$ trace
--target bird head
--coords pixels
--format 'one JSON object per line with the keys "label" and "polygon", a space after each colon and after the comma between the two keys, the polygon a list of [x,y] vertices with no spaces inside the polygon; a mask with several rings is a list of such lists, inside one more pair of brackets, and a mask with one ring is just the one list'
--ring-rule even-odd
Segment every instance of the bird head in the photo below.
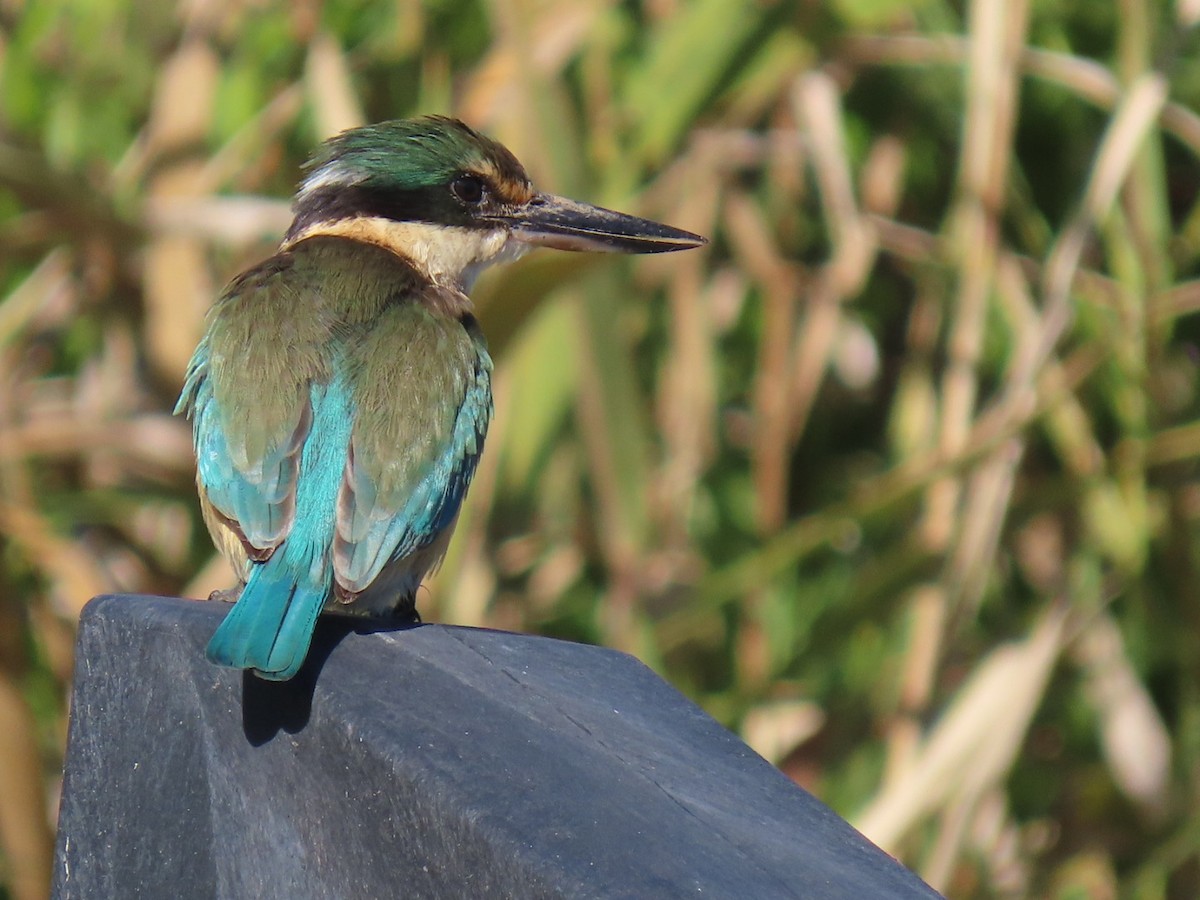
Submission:
{"label": "bird head", "polygon": [[630,253],[658,253],[703,246],[705,238],[648,220],[537,191],[520,163],[505,147],[452,118],[432,116],[385,122],[349,130],[325,142],[311,160],[295,201],[295,218],[284,241],[285,248],[317,235],[338,235],[380,244],[406,257],[432,281],[466,290],[485,266],[517,257],[531,247]]}

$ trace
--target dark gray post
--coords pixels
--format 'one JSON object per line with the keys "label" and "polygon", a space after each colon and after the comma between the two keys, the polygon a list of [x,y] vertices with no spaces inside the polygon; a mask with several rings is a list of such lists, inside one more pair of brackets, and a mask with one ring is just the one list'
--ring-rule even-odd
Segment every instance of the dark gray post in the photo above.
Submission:
{"label": "dark gray post", "polygon": [[56,860],[55,898],[543,898],[874,898],[937,897],[934,892],[638,662],[615,651],[529,636],[433,624],[379,633],[348,633],[345,623],[322,622],[309,662],[294,681],[277,685],[206,663],[203,648],[226,608],[219,604],[146,597],[98,597],[82,617]]}

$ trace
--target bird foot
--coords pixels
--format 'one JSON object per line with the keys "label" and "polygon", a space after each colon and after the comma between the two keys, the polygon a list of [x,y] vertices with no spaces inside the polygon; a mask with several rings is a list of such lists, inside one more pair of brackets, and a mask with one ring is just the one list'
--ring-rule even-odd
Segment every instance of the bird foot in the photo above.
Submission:
{"label": "bird foot", "polygon": [[395,607],[390,612],[389,617],[397,621],[414,624],[420,624],[422,619],[417,609],[415,597],[411,596],[403,596]]}
{"label": "bird foot", "polygon": [[235,603],[239,598],[245,585],[240,585],[232,588],[216,590],[210,593],[209,597],[209,601],[218,601],[228,603]]}

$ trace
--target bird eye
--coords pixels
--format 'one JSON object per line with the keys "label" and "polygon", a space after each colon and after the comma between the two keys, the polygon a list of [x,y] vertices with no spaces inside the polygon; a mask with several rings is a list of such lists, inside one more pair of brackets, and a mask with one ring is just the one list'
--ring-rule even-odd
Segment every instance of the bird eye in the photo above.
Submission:
{"label": "bird eye", "polygon": [[483,200],[485,192],[484,182],[478,177],[469,174],[456,177],[450,184],[450,188],[455,197],[465,203],[474,205],[479,203]]}

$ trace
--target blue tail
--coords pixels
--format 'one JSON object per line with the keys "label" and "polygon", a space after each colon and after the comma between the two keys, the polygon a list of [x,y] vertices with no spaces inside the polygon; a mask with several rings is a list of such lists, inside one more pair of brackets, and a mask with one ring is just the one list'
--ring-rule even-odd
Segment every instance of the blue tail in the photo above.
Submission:
{"label": "blue tail", "polygon": [[335,518],[329,511],[335,510],[346,464],[354,415],[346,381],[336,376],[329,385],[313,384],[310,388],[312,423],[301,453],[300,471],[296,487],[294,521],[290,533],[265,563],[255,564],[239,599],[217,630],[207,647],[207,658],[215,664],[253,670],[267,680],[285,681],[296,675],[309,649],[315,624],[332,587],[332,570],[327,557],[334,538]]}
{"label": "blue tail", "polygon": [[263,565],[256,566],[239,599],[214,634],[208,645],[206,654],[209,661],[218,665],[254,670],[261,678],[277,681],[289,680],[297,673],[307,655],[316,621],[326,599],[328,587],[314,585],[305,570],[298,578],[285,553],[279,552]]}

